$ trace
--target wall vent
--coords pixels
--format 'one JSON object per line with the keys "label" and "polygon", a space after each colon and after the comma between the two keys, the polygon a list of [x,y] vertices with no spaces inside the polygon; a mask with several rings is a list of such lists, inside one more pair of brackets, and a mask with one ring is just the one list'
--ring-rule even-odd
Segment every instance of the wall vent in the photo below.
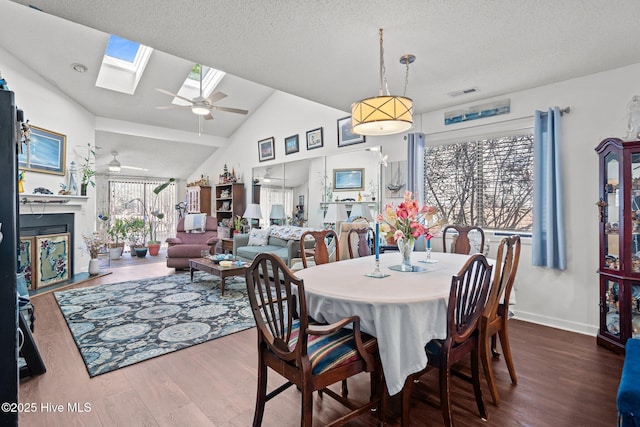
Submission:
{"label": "wall vent", "polygon": [[467,95],[478,92],[480,90],[476,87],[471,87],[473,88],[469,88],[452,92],[448,93],[448,95],[452,97],[456,97],[464,95]]}

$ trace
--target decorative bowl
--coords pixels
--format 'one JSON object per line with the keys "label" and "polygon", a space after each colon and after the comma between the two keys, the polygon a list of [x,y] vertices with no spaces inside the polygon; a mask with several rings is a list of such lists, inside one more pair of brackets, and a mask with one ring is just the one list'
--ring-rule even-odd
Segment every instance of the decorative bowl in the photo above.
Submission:
{"label": "decorative bowl", "polygon": [[221,260],[220,262],[219,260],[219,265],[224,268],[228,268],[232,266],[233,265],[233,261],[229,260]]}

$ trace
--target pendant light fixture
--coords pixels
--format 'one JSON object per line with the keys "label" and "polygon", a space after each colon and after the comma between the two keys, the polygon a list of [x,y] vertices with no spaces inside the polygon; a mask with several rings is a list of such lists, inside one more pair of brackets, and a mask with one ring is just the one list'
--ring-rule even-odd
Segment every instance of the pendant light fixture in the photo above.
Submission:
{"label": "pendant light fixture", "polygon": [[[353,132],[357,134],[374,136],[395,134],[407,131],[413,126],[413,100],[404,96],[390,96],[384,72],[383,28],[379,28],[380,42],[380,87],[378,96],[361,100],[353,104],[351,109],[352,125]],[[407,75],[405,81],[405,92],[408,78],[408,65],[416,59],[414,55],[404,55],[399,61],[407,66]]]}

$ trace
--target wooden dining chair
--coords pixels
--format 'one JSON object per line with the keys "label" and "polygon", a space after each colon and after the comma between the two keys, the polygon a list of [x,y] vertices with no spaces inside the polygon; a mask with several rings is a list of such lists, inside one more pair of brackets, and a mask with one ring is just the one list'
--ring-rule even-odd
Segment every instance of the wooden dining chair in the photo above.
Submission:
{"label": "wooden dining chair", "polygon": [[[329,262],[340,260],[339,254],[338,235],[334,230],[328,229],[330,230],[312,231],[307,231],[302,234],[300,240],[300,254],[302,261],[303,267],[306,268],[310,265],[308,258],[312,257],[314,261],[314,265],[318,265],[325,264]],[[310,250],[305,243],[308,237],[312,237],[315,242],[312,250]]]}
{"label": "wooden dining chair", "polygon": [[425,345],[428,361],[427,367],[423,370],[407,377],[402,393],[402,427],[409,427],[410,399],[414,385],[419,386],[418,378],[432,368],[439,368],[440,406],[445,426],[452,426],[452,420],[450,390],[451,367],[467,355],[471,354],[471,380],[473,384],[476,403],[481,417],[486,420],[487,416],[482,397],[479,370],[479,340],[478,321],[485,307],[491,278],[491,268],[483,254],[474,254],[467,261],[458,274],[453,276],[447,308],[447,334],[445,340],[437,339],[432,340]]}
{"label": "wooden dining chair", "polygon": [[499,245],[496,260],[493,281],[485,309],[479,321],[480,341],[480,356],[488,385],[494,403],[497,407],[500,402],[498,391],[495,382],[495,378],[491,362],[490,351],[495,359],[499,357],[496,347],[496,334],[499,337],[506,364],[513,384],[517,384],[517,379],[512,357],[509,341],[508,326],[508,314],[510,297],[518,267],[519,262],[521,242],[519,236],[514,235],[502,239]]}
{"label": "wooden dining chair", "polygon": [[374,246],[376,237],[375,232],[371,227],[365,227],[361,228],[350,229],[347,236],[349,259],[352,259],[356,257],[360,257],[372,255],[374,252]]}
{"label": "wooden dining chair", "polygon": [[[312,393],[320,390],[352,410],[328,425],[341,425],[353,418],[377,408],[378,424],[382,425],[383,407],[382,391],[383,387],[382,371],[377,352],[377,339],[361,332],[359,316],[350,316],[330,325],[312,323],[308,317],[303,280],[295,277],[280,258],[267,252],[257,256],[245,272],[248,297],[257,328],[258,342],[258,366],[257,393],[253,427],[262,425],[265,403],[294,384],[302,393],[302,404],[300,426],[312,427],[313,409]],[[365,404],[359,406],[326,387],[362,372],[371,372],[371,395]],[[287,382],[266,394],[268,367],[285,378]],[[289,421],[281,425],[292,425]]]}
{"label": "wooden dining chair", "polygon": [[465,254],[471,254],[471,242],[469,237],[469,233],[478,232],[480,236],[480,248],[479,252],[482,253],[484,250],[485,239],[484,232],[481,227],[475,226],[449,225],[444,228],[442,233],[443,239],[443,252],[447,252],[447,230],[455,230],[458,236],[454,236],[451,251],[452,253]]}

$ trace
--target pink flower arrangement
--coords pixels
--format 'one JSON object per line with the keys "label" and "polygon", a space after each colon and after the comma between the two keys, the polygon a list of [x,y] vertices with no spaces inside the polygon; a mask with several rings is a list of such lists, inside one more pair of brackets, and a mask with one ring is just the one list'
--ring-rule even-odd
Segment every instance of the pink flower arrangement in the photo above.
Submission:
{"label": "pink flower arrangement", "polygon": [[394,208],[392,204],[386,204],[382,212],[376,216],[376,221],[380,223],[380,233],[386,233],[387,238],[393,237],[396,241],[401,238],[415,239],[423,234],[427,240],[431,239],[439,227],[441,222],[437,217],[437,208],[434,206],[419,206],[416,200],[412,199],[412,192],[406,191],[404,195],[404,201]]}

